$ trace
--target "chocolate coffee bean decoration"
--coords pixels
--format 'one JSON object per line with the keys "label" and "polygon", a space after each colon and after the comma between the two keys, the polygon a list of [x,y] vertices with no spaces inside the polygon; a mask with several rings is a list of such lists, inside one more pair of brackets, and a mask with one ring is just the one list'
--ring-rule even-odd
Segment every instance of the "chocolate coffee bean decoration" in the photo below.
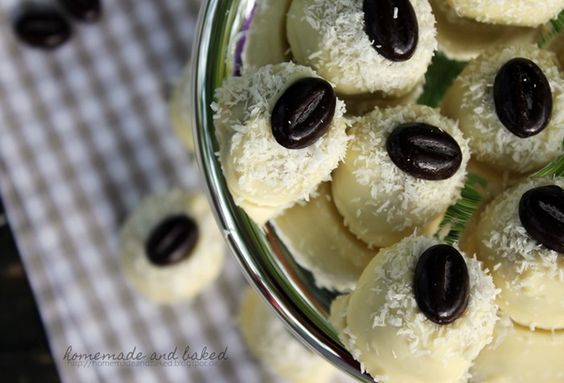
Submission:
{"label": "chocolate coffee bean decoration", "polygon": [[469,274],[464,258],[455,248],[444,244],[440,244],[428,248],[420,257],[416,266],[414,282],[414,290],[415,298],[419,308],[427,318],[438,324],[446,324],[451,323],[460,317],[464,312],[467,306],[469,297]]}
{"label": "chocolate coffee bean decoration", "polygon": [[429,180],[442,180],[447,179],[454,175],[461,165],[462,153],[459,145],[449,134],[429,124],[415,122],[401,124],[388,136],[386,147],[392,162],[403,171],[417,178]]}
{"label": "chocolate coffee bean decoration", "polygon": [[534,188],[524,193],[520,200],[519,207],[519,217],[523,226],[530,236],[548,248],[564,255],[564,190],[560,187],[556,185],[549,185]]}
{"label": "chocolate coffee bean decoration", "polygon": [[88,22],[94,22],[100,19],[102,10],[101,1],[99,0],[58,0],[61,4],[72,16],[81,21]]}
{"label": "chocolate coffee bean decoration", "polygon": [[414,10],[409,0],[363,0],[363,7],[365,26],[365,31],[369,38],[375,50],[384,57],[392,61],[405,61],[411,58],[416,49],[418,42],[418,21]]}
{"label": "chocolate coffee bean decoration", "polygon": [[271,121],[272,133],[278,143],[288,149],[299,149],[307,147],[315,143],[328,129],[335,113],[336,103],[336,95],[331,85],[325,80],[318,78],[303,78],[292,84],[277,101],[272,112]]}
{"label": "chocolate coffee bean decoration", "polygon": [[553,103],[550,85],[542,70],[533,61],[523,58],[514,58],[505,63],[497,73],[494,83],[494,102],[497,115],[502,124],[511,132],[518,137],[525,138],[539,134],[547,125],[551,118]]}
{"label": "chocolate coffee bean decoration", "polygon": [[163,266],[174,264],[184,259],[190,255],[198,240],[199,236],[199,230],[195,221],[186,215],[175,215],[164,219],[151,233],[145,245],[146,254],[151,262],[156,265]]}
{"label": "chocolate coffee bean decoration", "polygon": [[22,41],[33,47],[45,49],[53,49],[59,47],[71,37],[72,33],[72,29],[70,25],[63,15],[56,8],[45,5],[27,5],[20,9],[17,13],[13,21],[13,26],[16,36]]}

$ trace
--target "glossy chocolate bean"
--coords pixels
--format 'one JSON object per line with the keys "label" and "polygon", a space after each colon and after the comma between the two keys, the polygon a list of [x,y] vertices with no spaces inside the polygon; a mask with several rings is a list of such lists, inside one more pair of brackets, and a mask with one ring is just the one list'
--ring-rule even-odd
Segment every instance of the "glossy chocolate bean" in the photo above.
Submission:
{"label": "glossy chocolate bean", "polygon": [[447,179],[454,175],[459,168],[462,160],[462,154],[459,144],[447,133],[442,131],[436,127],[428,124],[415,122],[402,124],[395,128],[393,132],[388,136],[386,147],[392,162],[403,171],[414,177],[429,180],[442,180]]}
{"label": "glossy chocolate bean", "polygon": [[363,3],[365,30],[375,50],[381,55],[391,61],[405,61],[411,58],[416,49],[418,42],[418,23],[416,14],[409,0],[364,0]]}
{"label": "glossy chocolate bean", "polygon": [[37,48],[48,49],[53,49],[58,47],[65,43],[72,35],[72,28],[65,18],[56,8],[45,5],[35,5],[31,6],[27,5],[20,9],[17,13],[13,21],[14,32],[19,39],[29,45]]}
{"label": "glossy chocolate bean", "polygon": [[60,4],[75,18],[81,21],[88,22],[94,22],[99,20],[102,12],[101,0],[59,0]]}
{"label": "glossy chocolate bean", "polygon": [[325,80],[318,78],[304,78],[292,84],[277,101],[272,112],[271,121],[272,133],[278,143],[288,149],[299,149],[307,147],[315,143],[328,129],[334,116],[336,105],[336,95],[331,85]]}
{"label": "glossy chocolate bean", "polygon": [[469,274],[464,258],[455,248],[444,244],[440,244],[428,248],[420,257],[416,266],[414,282],[414,292],[416,301],[420,309],[428,319],[438,324],[446,324],[451,323],[460,317],[464,312],[467,306],[469,297]]}
{"label": "glossy chocolate bean", "polygon": [[550,85],[542,70],[533,61],[523,58],[515,58],[510,60],[502,66],[495,77],[494,86],[494,100],[495,108],[498,118],[507,129],[518,137],[525,138],[539,134],[547,125],[551,118],[553,103]]}
{"label": "glossy chocolate bean", "polygon": [[521,223],[531,237],[546,247],[559,253],[564,254],[564,190],[560,187],[556,185],[550,185],[533,188],[522,195],[519,205],[519,215]]}
{"label": "glossy chocolate bean", "polygon": [[174,264],[188,257],[194,248],[199,238],[199,230],[195,221],[186,215],[178,215],[165,218],[151,233],[145,245],[146,254],[151,263],[160,266],[164,266]]}

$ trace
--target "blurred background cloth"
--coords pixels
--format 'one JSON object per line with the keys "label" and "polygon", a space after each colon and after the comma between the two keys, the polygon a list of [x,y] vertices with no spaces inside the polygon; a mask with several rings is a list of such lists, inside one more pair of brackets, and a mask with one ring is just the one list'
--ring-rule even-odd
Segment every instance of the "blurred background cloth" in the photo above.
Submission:
{"label": "blurred background cloth", "polygon": [[[176,187],[199,189],[197,168],[169,127],[166,95],[172,82],[189,59],[197,14],[200,2],[191,0],[103,0],[104,14],[100,22],[89,25],[75,23],[73,39],[53,52],[37,51],[16,41],[11,29],[10,16],[21,1],[0,0],[0,190],[15,237],[46,328],[53,357],[64,382],[265,382],[273,380],[248,356],[236,329],[235,316],[245,282],[230,256],[219,281],[191,304],[157,305],[142,298],[125,281],[119,262],[119,229],[126,217],[148,194]],[[227,347],[229,360],[220,362],[214,367],[159,367],[155,365],[127,367],[93,366],[85,368],[71,365],[63,358],[69,345],[77,353],[125,353],[134,349],[146,353],[167,353],[178,347],[180,353],[187,344],[194,350],[222,351]]]}

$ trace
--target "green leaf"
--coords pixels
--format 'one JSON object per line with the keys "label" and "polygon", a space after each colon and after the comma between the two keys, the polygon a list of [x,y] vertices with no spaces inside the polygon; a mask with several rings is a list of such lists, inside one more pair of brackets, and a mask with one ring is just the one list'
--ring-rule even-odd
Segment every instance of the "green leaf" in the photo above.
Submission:
{"label": "green leaf", "polygon": [[564,176],[564,154],[558,158],[552,161],[540,170],[533,174],[532,176],[535,177],[557,176],[561,177]]}
{"label": "green leaf", "polygon": [[425,75],[425,83],[423,91],[417,102],[420,104],[435,107],[439,105],[446,92],[452,83],[462,71],[466,65],[466,62],[449,60],[442,52],[436,52],[432,60],[432,62]]}
{"label": "green leaf", "polygon": [[461,197],[458,202],[447,209],[444,219],[442,221],[438,232],[440,237],[444,236],[443,241],[451,245],[459,240],[460,235],[464,229],[467,223],[479,207],[482,201],[482,197],[478,190],[487,187],[487,181],[483,178],[473,173],[469,173],[466,181],[461,193]]}
{"label": "green leaf", "polygon": [[546,24],[542,28],[538,42],[538,46],[542,48],[546,47],[554,38],[564,31],[564,10],[557,17],[551,20]]}

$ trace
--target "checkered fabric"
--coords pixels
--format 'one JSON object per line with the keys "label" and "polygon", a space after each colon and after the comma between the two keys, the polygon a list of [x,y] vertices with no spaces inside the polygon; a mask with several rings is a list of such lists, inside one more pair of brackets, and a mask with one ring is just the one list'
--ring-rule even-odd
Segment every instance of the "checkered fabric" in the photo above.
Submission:
{"label": "checkered fabric", "polygon": [[[64,382],[268,382],[274,379],[249,357],[236,329],[235,316],[245,282],[230,256],[218,282],[191,304],[158,305],[145,300],[126,283],[118,261],[118,231],[124,220],[146,195],[176,187],[199,189],[196,166],[171,131],[168,123],[166,95],[168,88],[189,58],[199,1],[183,0],[103,0],[104,16],[100,22],[90,25],[74,23],[74,36],[66,45],[50,53],[26,47],[15,39],[8,20],[21,1],[0,0],[0,189],[17,242],[46,327],[52,352]],[[177,347],[180,354],[187,344],[194,350],[223,351],[227,346],[229,359],[211,367],[176,367],[152,365],[77,367],[63,358],[69,346],[77,353],[116,353],[129,351],[167,353]]]}

